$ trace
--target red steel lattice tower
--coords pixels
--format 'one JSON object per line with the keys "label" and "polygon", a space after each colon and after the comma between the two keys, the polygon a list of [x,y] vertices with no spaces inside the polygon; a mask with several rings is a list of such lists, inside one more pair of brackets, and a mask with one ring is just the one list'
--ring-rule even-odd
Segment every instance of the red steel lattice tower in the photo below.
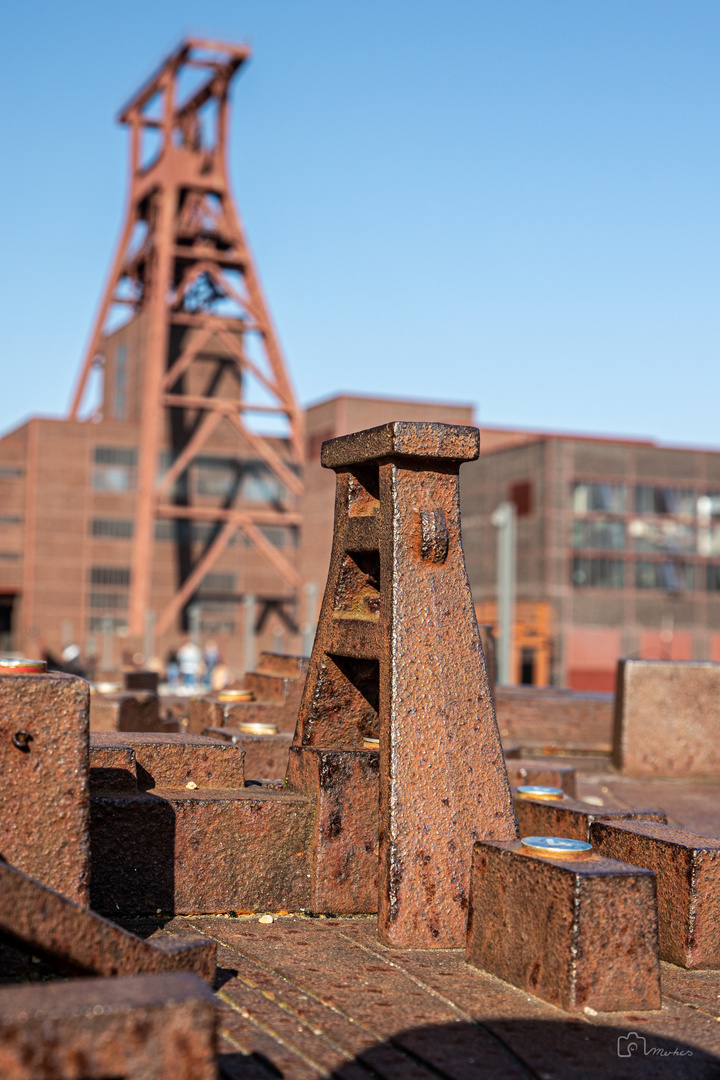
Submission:
{"label": "red steel lattice tower", "polygon": [[[178,572],[176,593],[158,614],[157,635],[172,629],[203,579],[238,531],[271,565],[294,596],[301,581],[293,564],[269,541],[262,528],[300,525],[298,501],[302,493],[302,415],[296,400],[229,185],[226,156],[230,81],[249,56],[247,47],[190,38],[173,52],[118,116],[130,130],[130,189],[125,223],[88,346],[71,409],[71,419],[78,419],[93,368],[102,364],[121,309],[141,326],[142,354],[138,375],[139,454],[128,629],[137,639],[143,632],[152,584],[153,550],[157,520],[212,522],[218,527],[199,559],[192,556]],[[204,448],[229,423],[246,455],[261,461],[283,494],[269,505],[249,507],[235,497],[215,507],[194,500],[184,479]],[[252,423],[267,413],[285,419],[282,437],[268,439],[253,429]],[[152,155],[148,161],[147,143],[153,140]],[[91,418],[103,419],[101,408]]]}

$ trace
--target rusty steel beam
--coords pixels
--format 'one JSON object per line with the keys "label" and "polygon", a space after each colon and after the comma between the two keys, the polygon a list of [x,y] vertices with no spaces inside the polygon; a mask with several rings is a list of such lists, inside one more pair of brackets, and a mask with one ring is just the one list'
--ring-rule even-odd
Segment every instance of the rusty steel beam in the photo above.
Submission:
{"label": "rusty steel beam", "polygon": [[644,809],[622,809],[606,808],[578,801],[565,794],[553,797],[535,797],[522,794],[515,787],[513,794],[515,809],[521,835],[550,835],[588,841],[591,824],[597,820],[627,820],[642,819],[663,823],[667,823],[667,815],[663,811]]}
{"label": "rusty steel beam", "polygon": [[0,936],[7,942],[44,959],[52,966],[67,973],[106,976],[187,971],[197,974],[213,985],[215,978],[215,943],[205,938],[196,939],[163,937],[147,942],[9,865],[0,862]]}
{"label": "rusty steel beam", "polygon": [[4,1080],[77,1080],[81,1077],[121,1077],[125,1080],[217,1080],[215,997],[199,978],[187,974],[147,975],[100,980],[92,978],[0,988],[0,1074]]}
{"label": "rusty steel beam", "polygon": [[619,822],[597,821],[591,826],[590,838],[594,848],[603,856],[622,860],[652,870],[657,877],[660,953],[661,958],[685,968],[720,968],[720,840],[645,821]]}
{"label": "rusty steel beam", "polygon": [[66,674],[42,673],[45,663],[36,661],[36,674],[11,674],[13,661],[0,661],[0,822],[2,826],[0,857],[79,903],[88,903],[90,863],[88,766],[89,686],[84,680]]}
{"label": "rusty steel beam", "polygon": [[609,1012],[653,1010],[660,1007],[657,906],[654,873],[591,853],[582,857],[533,855],[520,842],[498,843],[479,841],[474,848],[466,956],[467,962],[567,1011],[591,1010]]}
{"label": "rusty steel beam", "polygon": [[[461,463],[479,456],[478,430],[432,423],[394,423],[323,443],[322,465],[337,472],[333,554],[288,772],[290,787],[309,792],[310,778],[322,775],[316,751],[365,752],[364,739],[379,738],[380,870],[378,904],[381,940],[404,947],[451,947],[464,943],[472,841],[481,836],[512,840],[518,834],[460,538],[458,478]],[[345,835],[361,838],[345,849],[331,844],[332,835],[315,835],[313,880],[321,886],[324,904],[347,902],[346,864],[371,844],[356,795],[343,811]],[[332,830],[332,812],[316,819],[328,833]],[[314,779],[316,807],[322,789]]]}

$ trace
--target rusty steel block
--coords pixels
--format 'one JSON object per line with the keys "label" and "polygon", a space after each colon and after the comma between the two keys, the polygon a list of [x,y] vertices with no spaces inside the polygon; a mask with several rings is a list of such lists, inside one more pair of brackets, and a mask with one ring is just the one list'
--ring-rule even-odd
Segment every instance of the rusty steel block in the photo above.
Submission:
{"label": "rusty steel block", "polygon": [[229,728],[207,728],[203,733],[206,737],[232,743],[244,752],[244,766],[246,779],[284,779],[287,771],[289,751],[293,736],[289,731],[263,735],[251,734]]}
{"label": "rusty steel block", "polygon": [[216,978],[215,943],[205,938],[173,938],[169,936],[146,942],[83,906],[50,889],[35,879],[0,862],[0,935],[8,944],[43,958],[53,967],[70,974],[90,974],[102,976],[183,971],[193,972],[212,984]]}
{"label": "rusty steel block", "polygon": [[517,756],[509,757],[506,749],[504,750],[509,781],[512,787],[524,785],[541,785],[561,788],[571,799],[576,797],[576,770],[574,766],[562,765],[545,760],[535,760]]}
{"label": "rusty steel block", "polygon": [[0,1075],[5,1080],[79,1080],[83,1078],[121,1078],[125,1080],[217,1080],[215,999],[209,989],[195,976],[188,974],[166,975],[144,975],[103,980],[86,979],[0,988]]}
{"label": "rusty steel block", "polygon": [[667,815],[662,811],[643,809],[630,810],[599,807],[573,799],[566,795],[552,800],[523,796],[514,787],[513,798],[521,836],[536,835],[546,835],[573,838],[585,841],[589,839],[590,825],[597,820],[631,820],[640,819],[663,823],[667,823]]}
{"label": "rusty steel block", "polygon": [[0,671],[0,821],[2,825],[0,856],[14,866],[80,903],[87,903],[89,896],[89,854],[88,722],[89,686],[84,680],[64,674],[4,674]]}
{"label": "rusty steel block", "polygon": [[[322,464],[337,473],[334,534],[331,564],[294,741],[298,773],[305,773],[299,760],[312,751],[362,751],[365,738],[380,738],[379,814],[380,873],[378,903],[380,936],[386,943],[408,947],[452,947],[464,942],[472,841],[480,836],[509,840],[518,834],[461,543],[458,481],[460,464],[479,456],[477,429],[430,423],[394,423],[323,443]],[[334,850],[323,842],[314,846],[318,857]],[[316,862],[315,880],[323,879],[322,863]]]}
{"label": "rusty steel block", "polygon": [[114,732],[151,732],[158,731],[161,725],[160,716],[159,699],[157,695],[147,691],[127,692],[106,694],[95,692],[91,695],[90,708],[90,727],[91,731]]}
{"label": "rusty steel block", "polygon": [[613,698],[611,694],[579,691],[556,687],[500,686],[495,689],[495,703],[499,727],[503,738],[520,744],[529,756],[564,748],[574,748],[583,753],[609,753],[612,745],[613,717]]}
{"label": "rusty steel block", "polygon": [[[270,702],[242,701],[221,701],[219,692],[190,699],[188,715],[188,733],[200,734],[208,728],[227,728],[238,731],[243,723],[258,723],[273,725],[279,729],[284,717],[283,706]],[[292,730],[289,720],[285,730]]]}
{"label": "rusty steel block", "polygon": [[720,968],[720,840],[645,821],[621,822],[596,821],[591,827],[590,840],[600,855],[623,860],[653,871],[657,877],[660,953],[661,958],[685,968]]}
{"label": "rusty steel block", "polygon": [[587,1007],[600,1011],[614,1012],[659,1009],[660,993],[655,875],[646,870],[592,854],[573,858],[530,854],[519,842],[503,843],[480,841],[474,846],[466,957],[468,963],[568,1011],[581,1011]]}
{"label": "rusty steel block", "polygon": [[124,672],[123,676],[124,686],[126,690],[131,692],[142,691],[147,691],[157,695],[159,684],[159,676],[158,672],[149,670],[135,670]]}
{"label": "rusty steel block", "polygon": [[303,791],[316,807],[311,863],[310,910],[321,913],[375,913],[378,905],[378,829],[379,755],[377,751],[327,751],[317,748],[292,747],[287,778],[293,790]]}
{"label": "rusty steel block", "polygon": [[309,907],[310,877],[309,853],[312,845],[313,807],[304,796],[257,786],[237,789],[161,789],[132,793],[103,791],[91,797],[91,838],[92,853],[91,906],[111,918],[138,915],[208,913],[263,910],[301,910]]}
{"label": "rusty steel block", "polygon": [[89,778],[91,794],[104,790],[137,792],[138,788],[137,781],[137,764],[133,748],[121,742],[115,742],[114,733],[92,733],[89,754]]}
{"label": "rusty steel block", "polygon": [[[90,764],[93,789],[101,784],[105,788],[111,788],[114,773],[104,778],[98,775],[103,766],[101,762],[107,761],[110,769],[131,769],[131,758],[125,755],[131,754],[136,780],[134,787],[144,791],[159,788],[186,788],[189,783],[201,789],[228,789],[242,788],[244,784],[243,749],[239,746],[196,735],[157,733],[93,733],[90,737]],[[121,757],[127,764],[120,766]]]}
{"label": "rusty steel block", "polygon": [[697,776],[720,777],[720,663],[686,661],[622,660],[618,662],[613,747],[613,760],[616,767],[625,774],[637,776],[657,776],[687,778]]}

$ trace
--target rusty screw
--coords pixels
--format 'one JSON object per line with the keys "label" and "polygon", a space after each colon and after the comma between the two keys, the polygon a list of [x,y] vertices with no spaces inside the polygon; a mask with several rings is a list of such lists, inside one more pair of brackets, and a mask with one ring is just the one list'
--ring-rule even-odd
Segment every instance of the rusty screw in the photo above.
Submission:
{"label": "rusty screw", "polygon": [[33,736],[27,731],[23,729],[20,729],[13,734],[12,739],[14,746],[23,752],[28,753],[29,751],[29,743],[33,740]]}

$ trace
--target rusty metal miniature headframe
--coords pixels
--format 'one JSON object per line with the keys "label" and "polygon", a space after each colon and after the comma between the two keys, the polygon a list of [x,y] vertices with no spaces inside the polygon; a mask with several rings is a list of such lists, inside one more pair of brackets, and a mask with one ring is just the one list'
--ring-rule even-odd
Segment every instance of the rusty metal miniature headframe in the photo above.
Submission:
{"label": "rusty metal miniature headframe", "polygon": [[461,543],[459,493],[459,465],[479,456],[479,434],[477,429],[439,424],[397,422],[324,443],[321,463],[337,473],[334,537],[330,569],[296,733],[290,776],[301,771],[300,758],[321,750],[363,752],[365,739],[380,737],[380,865],[378,903],[380,933],[385,941],[401,946],[448,947],[464,943],[472,843],[478,838],[514,840],[517,829]]}

